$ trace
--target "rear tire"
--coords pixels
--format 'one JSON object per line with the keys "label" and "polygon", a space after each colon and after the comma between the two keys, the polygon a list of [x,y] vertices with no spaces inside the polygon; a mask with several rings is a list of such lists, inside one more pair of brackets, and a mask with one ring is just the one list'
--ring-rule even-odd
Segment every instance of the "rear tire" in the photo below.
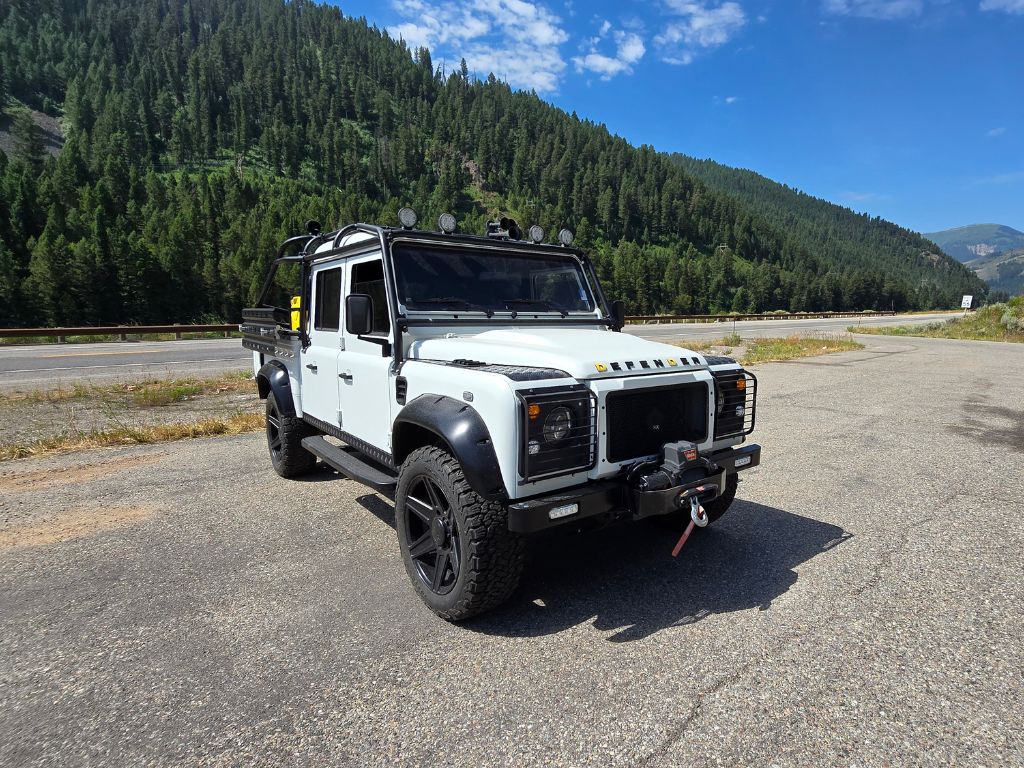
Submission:
{"label": "rear tire", "polygon": [[507,511],[500,503],[486,500],[474,491],[466,480],[459,462],[444,450],[432,446],[419,449],[410,454],[400,469],[395,500],[396,526],[402,558],[414,588],[425,604],[440,617],[449,621],[460,621],[493,608],[507,600],[517,588],[523,568],[524,540],[508,529]]}
{"label": "rear tire", "polygon": [[316,434],[315,430],[297,416],[288,416],[283,414],[274,394],[271,392],[266,399],[266,433],[269,452],[274,470],[282,477],[287,478],[295,477],[309,472],[316,466],[317,458],[302,447],[301,442],[303,438]]}

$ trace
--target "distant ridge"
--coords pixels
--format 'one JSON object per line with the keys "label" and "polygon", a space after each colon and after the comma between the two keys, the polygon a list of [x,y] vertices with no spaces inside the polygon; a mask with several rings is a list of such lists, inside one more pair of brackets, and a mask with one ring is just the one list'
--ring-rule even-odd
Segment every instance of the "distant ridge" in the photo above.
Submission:
{"label": "distant ridge", "polygon": [[941,247],[949,255],[964,263],[1014,249],[1024,248],[1024,233],[1005,225],[995,224],[972,224],[932,233],[926,233],[924,236]]}

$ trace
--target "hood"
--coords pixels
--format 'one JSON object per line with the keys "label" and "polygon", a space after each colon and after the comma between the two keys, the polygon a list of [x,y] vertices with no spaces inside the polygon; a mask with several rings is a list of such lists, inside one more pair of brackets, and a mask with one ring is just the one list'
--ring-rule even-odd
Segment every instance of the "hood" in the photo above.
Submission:
{"label": "hood", "polygon": [[707,365],[703,356],[683,348],[642,339],[628,334],[592,329],[545,328],[497,329],[475,334],[460,335],[414,340],[410,346],[409,357],[413,359],[452,361],[458,359],[474,360],[482,363],[560,369],[579,379],[583,379],[677,371]]}

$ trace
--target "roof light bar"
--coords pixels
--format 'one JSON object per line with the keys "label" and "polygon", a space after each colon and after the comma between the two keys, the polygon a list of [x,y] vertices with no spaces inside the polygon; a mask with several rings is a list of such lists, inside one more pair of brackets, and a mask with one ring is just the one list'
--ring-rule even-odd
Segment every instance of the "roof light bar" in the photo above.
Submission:
{"label": "roof light bar", "polygon": [[418,220],[417,215],[413,209],[409,207],[403,207],[398,212],[398,218],[402,227],[406,229],[412,229],[416,224]]}
{"label": "roof light bar", "polygon": [[453,214],[447,212],[440,215],[438,222],[438,226],[441,232],[448,234],[454,233],[457,223]]}

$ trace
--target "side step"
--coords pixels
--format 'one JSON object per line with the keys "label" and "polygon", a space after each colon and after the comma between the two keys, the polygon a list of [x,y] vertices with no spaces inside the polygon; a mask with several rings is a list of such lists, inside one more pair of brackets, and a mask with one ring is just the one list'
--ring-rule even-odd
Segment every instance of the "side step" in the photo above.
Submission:
{"label": "side step", "polygon": [[340,473],[352,479],[387,495],[393,495],[397,484],[397,476],[383,468],[379,468],[368,463],[351,448],[340,447],[328,442],[321,436],[305,437],[301,442],[303,447]]}

